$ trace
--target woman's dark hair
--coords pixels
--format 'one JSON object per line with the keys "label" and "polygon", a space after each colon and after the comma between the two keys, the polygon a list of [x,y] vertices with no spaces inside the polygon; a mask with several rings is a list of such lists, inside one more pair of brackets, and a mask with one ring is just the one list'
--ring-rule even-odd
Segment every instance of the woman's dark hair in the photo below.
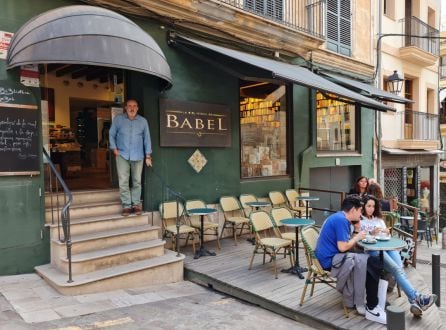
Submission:
{"label": "woman's dark hair", "polygon": [[360,191],[359,187],[359,182],[364,179],[366,179],[367,183],[366,191],[367,193],[368,182],[368,178],[365,176],[362,176],[358,177],[355,181],[355,182],[352,187],[352,191],[358,194],[362,192]]}
{"label": "woman's dark hair", "polygon": [[379,184],[375,183],[372,183],[368,185],[367,189],[367,193],[374,196],[379,200],[383,199],[384,198],[382,190]]}
{"label": "woman's dark hair", "polygon": [[370,195],[365,195],[363,198],[363,206],[362,213],[365,217],[366,213],[365,207],[366,203],[370,200],[373,200],[375,205],[373,216],[380,219],[382,218],[381,208],[379,200],[374,196]]}

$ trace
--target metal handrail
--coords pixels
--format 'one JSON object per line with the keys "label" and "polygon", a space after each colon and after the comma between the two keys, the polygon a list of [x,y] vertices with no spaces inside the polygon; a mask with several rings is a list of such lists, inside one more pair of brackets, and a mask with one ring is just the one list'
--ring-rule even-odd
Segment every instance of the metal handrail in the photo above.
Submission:
{"label": "metal handrail", "polygon": [[[162,177],[160,174],[158,174],[151,166],[152,173],[157,177],[160,182],[162,186],[163,196],[162,200],[164,201],[164,191],[166,191],[168,195],[169,194],[173,195],[175,198],[177,208],[176,215],[176,226],[177,234],[175,238],[175,243],[177,255],[177,258],[181,256],[180,252],[179,235],[180,226],[181,226],[180,222],[180,218],[185,215],[185,208],[183,204],[183,209],[181,214],[179,214],[179,204],[181,200],[184,204],[185,200],[180,193],[171,188]],[[161,213],[163,213],[163,204],[161,204],[161,209],[162,207]],[[162,217],[162,214],[159,215]]]}
{"label": "metal handrail", "polygon": [[[54,208],[53,201],[53,194],[52,177],[51,172],[49,178],[49,190],[51,199],[51,208],[52,224],[54,224],[54,215],[55,209],[57,213],[58,239],[63,243],[65,243],[67,252],[68,266],[68,283],[73,282],[72,275],[72,252],[71,254],[72,245],[71,236],[70,209],[73,199],[72,194],[66,184],[61,175],[52,161],[44,147],[43,149],[43,153],[48,162],[49,167],[50,166],[52,173],[56,178],[56,185],[55,189],[56,193],[56,204]],[[59,184],[61,185],[64,191],[64,204],[60,210],[60,217],[59,214]],[[60,228],[61,224],[64,236],[62,239],[60,233]]]}
{"label": "metal handrail", "polygon": [[[326,193],[339,195],[340,199],[339,205],[341,205],[346,195],[346,193],[342,191],[329,190],[323,189],[312,188],[304,187],[300,187],[298,190],[300,194],[302,190],[303,191],[312,191]],[[327,211],[332,212],[332,213],[337,212],[338,209],[324,208],[320,208],[312,206],[312,209],[317,210],[323,211]]]}
{"label": "metal handrail", "polygon": [[[407,204],[396,201],[396,204],[402,212],[405,208],[406,209],[413,213],[413,217],[414,219],[413,221],[412,238],[415,244],[414,255],[413,253],[412,261],[412,265],[415,269],[417,267],[416,266],[417,244],[417,234],[418,226],[419,212],[418,208]],[[409,235],[404,235],[407,236]]]}

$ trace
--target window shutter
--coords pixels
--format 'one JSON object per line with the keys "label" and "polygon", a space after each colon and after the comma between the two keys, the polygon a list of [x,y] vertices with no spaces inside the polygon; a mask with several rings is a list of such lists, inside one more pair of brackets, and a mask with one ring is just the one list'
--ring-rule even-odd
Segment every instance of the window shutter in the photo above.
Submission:
{"label": "window shutter", "polygon": [[245,0],[244,5],[245,8],[250,10],[262,16],[275,19],[281,21],[283,20],[283,0]]}
{"label": "window shutter", "polygon": [[344,55],[351,56],[351,0],[327,0],[327,48],[331,50]]}

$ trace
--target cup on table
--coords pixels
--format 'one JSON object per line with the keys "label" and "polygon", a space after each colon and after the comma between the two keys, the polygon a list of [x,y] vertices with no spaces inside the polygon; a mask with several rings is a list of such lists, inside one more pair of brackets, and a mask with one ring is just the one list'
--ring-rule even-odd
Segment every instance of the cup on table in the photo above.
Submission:
{"label": "cup on table", "polygon": [[367,234],[365,239],[366,239],[367,242],[369,242],[373,241],[373,236],[371,234]]}
{"label": "cup on table", "polygon": [[387,235],[389,234],[383,231],[380,231],[377,236],[379,239],[384,239],[388,238],[389,235]]}

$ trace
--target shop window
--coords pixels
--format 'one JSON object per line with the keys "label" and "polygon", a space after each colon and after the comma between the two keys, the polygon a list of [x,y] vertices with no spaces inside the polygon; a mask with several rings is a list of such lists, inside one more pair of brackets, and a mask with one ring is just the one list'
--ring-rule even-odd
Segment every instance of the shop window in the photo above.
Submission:
{"label": "shop window", "polygon": [[316,106],[317,112],[316,116],[317,128],[317,151],[358,151],[357,132],[356,108],[355,104],[348,103],[335,98],[334,96],[317,92],[316,97]]}
{"label": "shop window", "polygon": [[247,178],[264,177],[283,176],[289,173],[287,138],[287,89],[285,85],[281,85],[263,82],[240,81],[240,130],[241,152],[241,178]]}

